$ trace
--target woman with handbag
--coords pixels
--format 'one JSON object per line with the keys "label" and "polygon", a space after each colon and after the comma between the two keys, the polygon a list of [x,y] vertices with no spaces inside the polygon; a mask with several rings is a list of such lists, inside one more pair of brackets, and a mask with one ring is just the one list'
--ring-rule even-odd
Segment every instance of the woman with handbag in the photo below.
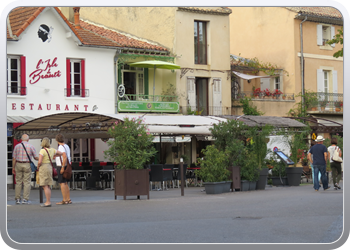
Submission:
{"label": "woman with handbag", "polygon": [[64,171],[67,166],[67,165],[71,163],[70,150],[69,146],[68,145],[64,143],[64,136],[61,134],[57,134],[55,139],[58,143],[58,151],[63,153],[62,157],[59,157],[56,161],[58,168],[57,167],[58,175],[58,182],[60,185],[63,200],[55,204],[60,205],[72,204],[72,202],[70,198],[70,193],[68,183],[69,179],[64,178]]}
{"label": "woman with handbag", "polygon": [[45,203],[40,206],[44,207],[51,207],[51,200],[50,202],[51,194],[51,190],[50,186],[53,185],[53,170],[52,159],[53,159],[57,156],[63,155],[62,154],[62,153],[53,148],[50,147],[50,139],[46,137],[42,139],[41,146],[42,148],[39,153],[38,167],[37,165],[38,170],[37,175],[39,180],[38,181],[39,185],[43,187],[44,193],[45,193],[46,201]]}
{"label": "woman with handbag", "polygon": [[336,154],[335,153],[339,154],[339,157],[343,156],[342,155],[342,153],[340,149],[337,145],[338,140],[336,139],[338,138],[333,138],[332,137],[331,142],[332,145],[328,147],[328,158],[330,162],[331,170],[332,168],[332,173],[334,188],[336,190],[341,188],[339,185],[340,180],[342,175],[341,162],[337,161],[332,157]]}

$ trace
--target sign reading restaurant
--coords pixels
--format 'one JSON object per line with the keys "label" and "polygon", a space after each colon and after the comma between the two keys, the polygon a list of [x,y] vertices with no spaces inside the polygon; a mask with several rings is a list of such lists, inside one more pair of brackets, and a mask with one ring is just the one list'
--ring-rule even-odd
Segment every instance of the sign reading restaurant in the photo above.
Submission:
{"label": "sign reading restaurant", "polygon": [[13,103],[10,105],[12,106],[12,110],[46,110],[65,111],[88,111],[88,105],[81,105],[75,104],[71,105],[65,104],[67,105],[55,104],[38,104],[30,103],[26,105],[25,103],[19,103],[21,104]]}

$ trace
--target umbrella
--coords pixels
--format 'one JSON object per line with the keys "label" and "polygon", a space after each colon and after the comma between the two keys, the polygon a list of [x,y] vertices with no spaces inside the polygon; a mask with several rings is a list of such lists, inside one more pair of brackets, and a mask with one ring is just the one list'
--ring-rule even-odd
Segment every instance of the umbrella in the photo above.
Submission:
{"label": "umbrella", "polygon": [[151,61],[144,61],[132,63],[128,64],[132,67],[150,68],[154,68],[154,72],[153,87],[153,97],[154,99],[155,87],[155,72],[156,68],[167,69],[180,69],[180,66],[175,64],[162,61],[153,60]]}

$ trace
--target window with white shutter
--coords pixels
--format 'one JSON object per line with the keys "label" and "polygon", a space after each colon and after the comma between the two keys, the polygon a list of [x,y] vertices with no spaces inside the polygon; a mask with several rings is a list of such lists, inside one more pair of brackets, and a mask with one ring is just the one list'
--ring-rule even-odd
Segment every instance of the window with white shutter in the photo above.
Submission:
{"label": "window with white shutter", "polygon": [[215,79],[213,79],[213,115],[222,115],[222,101],[221,84],[221,79],[219,78]]}
{"label": "window with white shutter", "polygon": [[196,109],[196,92],[195,77],[187,77],[187,88],[188,106],[190,107],[191,111],[195,111]]}

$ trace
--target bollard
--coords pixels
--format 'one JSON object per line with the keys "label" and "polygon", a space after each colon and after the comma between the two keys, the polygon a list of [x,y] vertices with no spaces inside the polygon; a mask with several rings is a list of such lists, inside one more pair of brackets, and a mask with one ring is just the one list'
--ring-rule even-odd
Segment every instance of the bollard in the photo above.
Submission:
{"label": "bollard", "polygon": [[183,162],[183,158],[180,158],[180,166],[181,182],[181,196],[184,196],[184,175]]}

